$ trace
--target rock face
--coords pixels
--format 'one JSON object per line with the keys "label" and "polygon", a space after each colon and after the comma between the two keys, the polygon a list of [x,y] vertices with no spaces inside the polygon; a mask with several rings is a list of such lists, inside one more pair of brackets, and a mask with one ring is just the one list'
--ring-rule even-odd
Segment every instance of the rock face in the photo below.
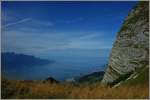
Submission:
{"label": "rock face", "polygon": [[149,58],[149,6],[148,2],[144,1],[138,3],[129,14],[125,20],[121,29],[118,33],[117,36],[116,40],[113,46],[109,60],[108,67],[104,75],[102,82],[103,84],[107,84],[113,82],[124,75],[129,74],[127,73],[135,72],[137,69],[148,66]]}

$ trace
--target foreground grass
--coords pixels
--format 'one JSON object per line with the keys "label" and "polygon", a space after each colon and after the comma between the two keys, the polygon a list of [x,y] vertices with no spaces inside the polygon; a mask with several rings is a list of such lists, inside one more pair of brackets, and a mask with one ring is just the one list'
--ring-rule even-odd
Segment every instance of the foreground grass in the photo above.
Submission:
{"label": "foreground grass", "polygon": [[101,85],[99,84],[101,83],[96,83],[92,85],[84,84],[76,85],[67,83],[63,84],[48,83],[48,82],[43,83],[42,81],[26,82],[26,81],[4,80],[3,78],[1,87],[2,89],[1,93],[2,98],[14,98],[12,99],[19,98],[27,98],[25,99],[33,98],[37,98],[35,99],[41,98],[45,99],[50,98],[78,98],[82,99],[86,98],[90,99],[90,98],[94,99],[95,98],[108,98],[106,99],[113,98],[140,98],[148,98],[149,92],[148,85],[128,85],[115,88],[105,87]]}

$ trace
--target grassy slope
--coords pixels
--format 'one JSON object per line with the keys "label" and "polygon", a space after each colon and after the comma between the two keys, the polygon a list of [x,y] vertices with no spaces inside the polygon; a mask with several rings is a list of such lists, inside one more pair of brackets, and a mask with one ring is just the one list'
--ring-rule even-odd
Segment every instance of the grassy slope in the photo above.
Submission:
{"label": "grassy slope", "polygon": [[92,84],[90,83],[100,82],[102,80],[104,73],[103,71],[99,71],[101,72],[96,72],[86,75],[83,76],[78,79],[77,78],[77,82],[81,83],[85,83]]}
{"label": "grassy slope", "polygon": [[2,84],[1,88],[2,88],[1,94],[2,98],[11,98],[13,99],[18,98],[22,98],[29,99],[34,98],[38,99],[39,98],[43,99],[52,98],[74,98],[78,98],[82,99],[86,98],[90,99],[90,98],[94,99],[95,98],[104,98],[108,99],[109,98],[113,98],[117,99],[118,98],[122,99],[127,98],[129,99],[134,98],[148,98],[149,93],[148,90],[148,86],[144,85],[137,84],[139,85],[126,85],[115,88],[111,88],[109,87],[103,86],[99,83],[91,84],[92,85],[87,84],[83,84],[75,85],[67,83],[65,84],[57,84],[53,83],[53,84],[46,82],[48,83],[44,83],[40,81],[30,82],[11,80],[6,80],[2,79]]}
{"label": "grassy slope", "polygon": [[149,82],[148,84],[149,78],[149,69],[148,67],[144,67],[144,68],[139,69],[135,72],[138,73],[138,77],[134,78],[135,79],[132,78],[126,81],[118,87],[114,88],[110,88],[109,86],[103,86],[99,83],[101,82],[96,82],[93,84],[81,84],[61,83],[59,84],[46,82],[38,81],[23,81],[11,80],[7,80],[2,77],[1,88],[1,95],[4,100],[4,98],[6,99],[11,98],[13,99],[18,98],[32,99],[30,98],[41,99],[45,99],[58,98],[56,99],[63,98],[71,98],[75,99],[77,98],[84,99],[84,98],[88,99],[92,98],[91,99],[97,98],[96,99],[102,98],[100,99],[104,98],[106,99],[113,98],[118,99],[116,98],[122,99],[126,99],[124,98],[131,99],[144,99],[149,97]]}
{"label": "grassy slope", "polygon": [[122,84],[120,85],[145,85],[149,86],[149,68],[144,66],[144,67],[139,68],[134,72],[128,73],[124,75],[121,76],[117,79],[111,83],[107,84],[112,87],[120,83]]}
{"label": "grassy slope", "polygon": [[125,85],[135,85],[136,84],[145,85],[149,86],[149,68],[147,67],[143,67],[145,68],[140,69],[136,72],[137,74],[136,73],[137,77],[136,78],[132,78],[128,80],[123,83]]}

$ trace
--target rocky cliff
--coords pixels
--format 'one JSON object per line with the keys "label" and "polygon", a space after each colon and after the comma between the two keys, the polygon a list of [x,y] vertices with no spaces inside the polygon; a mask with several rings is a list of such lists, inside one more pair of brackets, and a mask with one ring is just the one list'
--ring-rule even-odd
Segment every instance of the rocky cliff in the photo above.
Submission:
{"label": "rocky cliff", "polygon": [[102,83],[105,84],[111,83],[117,80],[118,82],[121,81],[121,77],[122,79],[126,79],[132,75],[130,74],[134,74],[135,71],[139,69],[142,70],[142,68],[148,67],[149,57],[149,6],[148,2],[144,1],[143,2],[139,2],[132,10],[126,18],[119,32],[118,32],[116,40],[113,46],[109,60],[108,67],[105,73],[103,78]]}

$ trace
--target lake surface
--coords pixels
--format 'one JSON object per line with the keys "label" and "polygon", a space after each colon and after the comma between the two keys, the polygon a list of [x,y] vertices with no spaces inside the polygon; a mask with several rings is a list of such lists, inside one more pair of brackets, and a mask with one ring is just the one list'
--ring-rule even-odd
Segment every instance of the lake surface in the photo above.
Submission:
{"label": "lake surface", "polygon": [[42,66],[29,66],[13,68],[13,67],[10,69],[5,69],[5,75],[10,79],[30,80],[43,80],[51,76],[58,80],[63,81],[67,79],[77,77],[94,72],[104,70],[106,69],[105,65],[107,64],[110,51],[110,50],[72,50],[66,50],[62,51],[61,49],[61,52],[55,51],[54,53],[54,51],[48,54],[42,54],[42,56],[41,57],[49,59],[54,61],[54,63]]}

